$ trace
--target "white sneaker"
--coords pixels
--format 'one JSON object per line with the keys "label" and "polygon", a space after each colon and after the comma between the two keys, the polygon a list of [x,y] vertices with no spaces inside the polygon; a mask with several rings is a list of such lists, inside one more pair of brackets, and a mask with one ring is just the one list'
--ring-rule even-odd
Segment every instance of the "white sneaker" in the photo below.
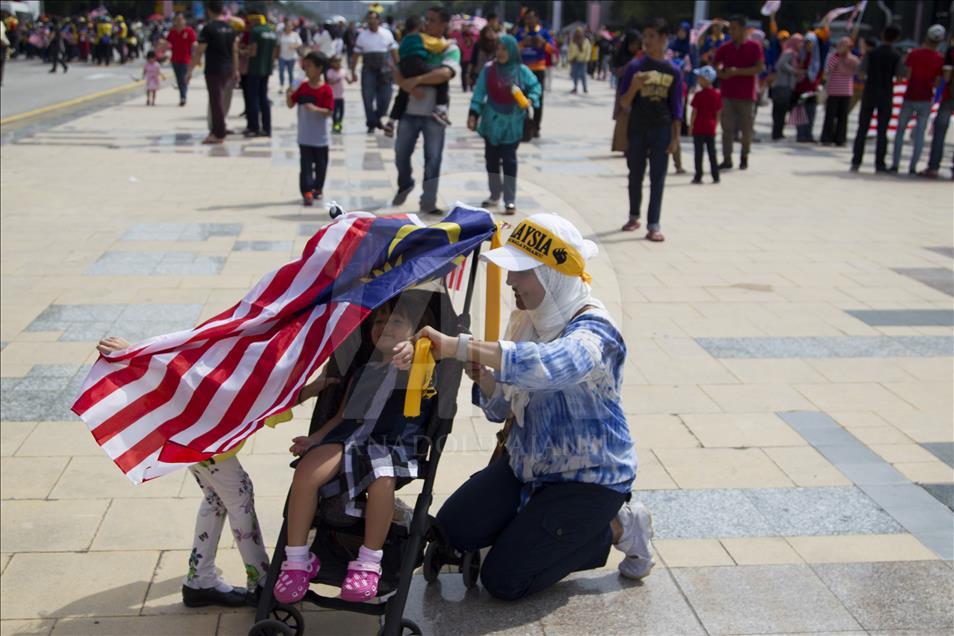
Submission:
{"label": "white sneaker", "polygon": [[654,535],[651,512],[640,502],[631,503],[627,502],[622,507],[617,516],[622,528],[622,533],[620,539],[614,546],[626,555],[619,565],[619,572],[628,578],[639,580],[648,576],[655,564],[652,558],[650,542]]}

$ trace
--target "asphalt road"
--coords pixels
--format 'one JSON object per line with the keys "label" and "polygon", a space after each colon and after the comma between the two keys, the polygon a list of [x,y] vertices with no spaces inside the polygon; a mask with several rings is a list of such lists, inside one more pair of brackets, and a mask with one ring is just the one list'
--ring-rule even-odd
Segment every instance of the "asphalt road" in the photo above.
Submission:
{"label": "asphalt road", "polygon": [[[70,65],[69,70],[65,75],[60,67],[56,74],[49,73],[49,66],[36,60],[7,60],[4,70],[4,78],[0,94],[0,119],[5,118],[61,102],[129,84],[142,75],[142,61],[134,61],[123,65],[97,66],[81,62]],[[166,75],[172,75],[170,69]]]}

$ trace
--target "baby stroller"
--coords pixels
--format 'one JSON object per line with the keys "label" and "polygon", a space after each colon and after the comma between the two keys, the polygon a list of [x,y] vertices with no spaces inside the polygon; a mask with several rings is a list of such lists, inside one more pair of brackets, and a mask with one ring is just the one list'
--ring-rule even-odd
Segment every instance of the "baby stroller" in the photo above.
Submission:
{"label": "baby stroller", "polygon": [[[383,617],[379,634],[394,636],[405,633],[422,634],[420,627],[403,615],[414,570],[424,562],[424,545],[435,537],[435,520],[429,513],[437,468],[446,438],[452,428],[463,365],[456,359],[444,359],[437,363],[433,379],[438,402],[425,427],[425,441],[418,446],[419,478],[425,481],[409,519],[392,521],[384,546],[377,602],[356,603],[318,594],[314,589],[309,589],[303,600],[317,606]],[[364,520],[344,514],[344,500],[335,497],[321,500],[312,525],[316,533],[310,549],[320,558],[321,568],[312,582],[339,587],[346,574],[348,562],[355,559],[364,536]],[[254,623],[248,636],[300,635],[305,631],[304,617],[297,607],[276,602],[273,596],[273,588],[279,575],[287,540],[287,499],[283,523],[258,604]],[[329,360],[329,375],[343,380],[328,387],[318,396],[308,433],[313,433],[336,412],[345,394],[349,374],[369,359],[373,348],[368,336],[369,320],[341,344]],[[469,312],[477,271],[479,247],[473,253],[462,313],[456,314],[443,281],[434,284],[436,291],[429,294],[429,308],[440,324],[440,330],[452,336],[469,329]],[[479,555],[468,556],[468,564],[479,563]],[[398,480],[398,489],[411,480]],[[476,583],[476,571],[470,584]]]}

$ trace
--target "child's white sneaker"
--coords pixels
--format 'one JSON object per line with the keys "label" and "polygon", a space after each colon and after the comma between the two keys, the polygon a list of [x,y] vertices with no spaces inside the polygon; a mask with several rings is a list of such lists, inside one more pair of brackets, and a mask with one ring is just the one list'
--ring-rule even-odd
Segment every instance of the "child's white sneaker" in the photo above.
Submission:
{"label": "child's white sneaker", "polygon": [[650,542],[654,535],[651,512],[640,502],[632,503],[628,502],[623,505],[618,514],[617,518],[622,528],[621,536],[615,547],[626,555],[619,565],[619,572],[628,578],[639,580],[648,576],[655,564],[652,558]]}

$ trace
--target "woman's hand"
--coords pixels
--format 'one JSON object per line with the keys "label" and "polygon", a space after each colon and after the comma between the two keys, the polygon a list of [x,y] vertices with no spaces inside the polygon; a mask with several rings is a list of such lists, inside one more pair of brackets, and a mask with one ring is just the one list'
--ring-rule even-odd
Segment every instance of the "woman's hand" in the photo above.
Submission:
{"label": "woman's hand", "polygon": [[456,352],[458,338],[449,336],[438,331],[432,327],[428,326],[422,329],[416,334],[415,339],[424,338],[428,338],[432,343],[431,351],[436,361],[446,358],[453,358]]}
{"label": "woman's hand", "polygon": [[392,362],[397,369],[404,371],[410,369],[413,360],[415,347],[411,340],[407,340],[399,343],[393,348],[394,354]]}
{"label": "woman's hand", "polygon": [[464,367],[464,372],[473,382],[477,383],[485,397],[489,397],[494,394],[496,387],[496,379],[491,368],[475,362],[468,362]]}
{"label": "woman's hand", "polygon": [[131,345],[128,341],[121,337],[111,336],[110,335],[98,342],[97,349],[103,355],[114,353],[127,348]]}
{"label": "woman's hand", "polygon": [[468,117],[467,124],[467,128],[472,131],[476,131],[478,122],[477,118],[472,115]]}

